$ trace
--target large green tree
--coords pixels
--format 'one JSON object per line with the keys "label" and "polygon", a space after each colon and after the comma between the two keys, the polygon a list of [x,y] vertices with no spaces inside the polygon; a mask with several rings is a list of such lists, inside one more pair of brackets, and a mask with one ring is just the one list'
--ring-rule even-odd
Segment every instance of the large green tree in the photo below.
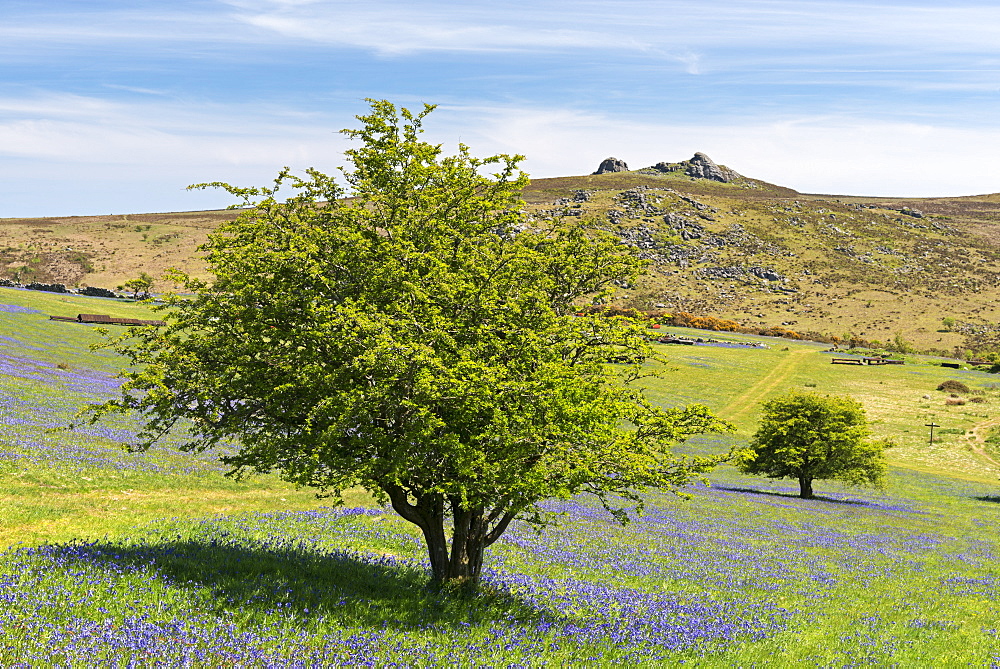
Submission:
{"label": "large green tree", "polygon": [[790,478],[798,480],[801,498],[813,498],[813,481],[831,479],[854,484],[867,484],[879,487],[884,485],[886,466],[884,453],[887,441],[870,439],[871,434],[863,407],[852,398],[797,392],[791,392],[764,403],[760,426],[750,441],[750,447],[736,454],[735,464],[742,472],[763,475],[770,478]]}
{"label": "large green tree", "polygon": [[[641,393],[642,365],[652,354],[643,328],[625,318],[576,317],[576,304],[640,273],[644,264],[615,238],[579,223],[546,222],[528,228],[520,193],[528,179],[517,169],[518,156],[471,157],[465,145],[452,157],[419,137],[429,105],[420,114],[372,100],[359,130],[343,131],[361,144],[345,153],[350,167],[341,169],[345,190],[330,176],[311,170],[301,179],[284,170],[269,188],[240,188],[215,183],[243,199],[246,210],[211,236],[204,248],[212,282],[179,275],[194,298],[174,301],[164,312],[169,327],[137,329],[113,345],[132,361],[120,397],[94,410],[93,421],[110,412],[139,412],[146,425],[136,449],[146,448],[181,421],[191,436],[183,448],[196,451],[232,440],[238,451],[225,459],[235,475],[276,470],[287,480],[334,494],[356,485],[368,488],[424,533],[434,581],[477,584],[485,550],[518,518],[540,523],[551,520],[538,505],[542,500],[592,492],[622,520],[647,485],[675,489],[713,465],[718,459],[674,457],[671,446],[691,435],[727,428],[703,406],[660,408]],[[281,201],[278,192],[291,187],[291,196]]]}

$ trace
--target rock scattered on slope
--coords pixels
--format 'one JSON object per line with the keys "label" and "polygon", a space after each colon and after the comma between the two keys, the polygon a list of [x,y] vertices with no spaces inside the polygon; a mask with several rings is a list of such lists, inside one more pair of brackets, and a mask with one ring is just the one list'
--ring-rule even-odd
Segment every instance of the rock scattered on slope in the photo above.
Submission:
{"label": "rock scattered on slope", "polygon": [[669,226],[674,233],[678,235],[685,241],[689,241],[701,238],[706,235],[706,231],[704,227],[692,221],[681,215],[674,213],[668,213],[663,217],[663,221]]}
{"label": "rock scattered on slope", "polygon": [[738,265],[726,266],[706,267],[698,270],[698,274],[705,278],[720,280],[745,280],[751,277],[771,282],[785,281],[785,277],[779,273],[772,269],[759,266],[754,266],[750,267]]}
{"label": "rock scattered on slope", "polygon": [[617,233],[624,243],[642,249],[656,249],[662,245],[656,240],[657,230],[646,225],[640,225],[634,228],[621,230]]}

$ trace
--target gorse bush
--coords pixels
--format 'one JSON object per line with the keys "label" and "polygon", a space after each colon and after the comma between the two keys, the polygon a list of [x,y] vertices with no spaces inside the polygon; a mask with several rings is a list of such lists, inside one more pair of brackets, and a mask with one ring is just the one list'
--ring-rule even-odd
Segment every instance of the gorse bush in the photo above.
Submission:
{"label": "gorse bush", "polygon": [[967,385],[959,381],[950,379],[943,382],[937,386],[937,390],[941,391],[963,393],[969,393],[970,391]]}
{"label": "gorse bush", "polygon": [[677,312],[660,321],[673,326],[718,331],[724,331],[741,332],[747,330],[737,322],[730,320],[717,318],[712,316],[696,316],[686,312]]}
{"label": "gorse bush", "polygon": [[646,319],[658,324],[670,326],[715,331],[720,331],[795,339],[808,338],[817,341],[833,343],[833,339],[818,333],[809,333],[807,338],[802,334],[781,326],[769,327],[757,327],[745,326],[735,321],[707,315],[696,315],[682,311],[671,313],[660,311],[643,312],[632,308],[613,305],[592,305],[582,309],[581,314],[599,314],[606,317],[621,316],[638,319]]}

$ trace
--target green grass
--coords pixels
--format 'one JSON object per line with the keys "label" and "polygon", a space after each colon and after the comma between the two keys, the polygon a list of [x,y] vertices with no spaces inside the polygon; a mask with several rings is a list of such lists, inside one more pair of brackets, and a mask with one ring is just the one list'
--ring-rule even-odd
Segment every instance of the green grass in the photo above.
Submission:
{"label": "green grass", "polygon": [[[121,450],[136,425],[120,420],[99,431],[60,430],[79,405],[107,395],[119,359],[88,347],[99,338],[90,327],[50,321],[42,314],[0,310],[4,346],[0,355],[0,542],[10,547],[0,555],[0,663],[45,666],[250,666],[400,664],[411,666],[674,666],[989,666],[1000,662],[998,630],[1000,491],[997,466],[969,448],[968,428],[989,428],[1000,378],[980,372],[944,369],[928,359],[910,358],[905,366],[832,366],[822,345],[679,329],[677,333],[768,344],[768,348],[660,346],[670,361],[649,384],[649,395],[666,406],[700,401],[735,423],[739,433],[730,439],[700,438],[677,449],[687,453],[721,452],[753,433],[761,401],[791,389],[853,395],[867,407],[876,434],[895,438],[888,490],[879,492],[816,481],[816,500],[799,500],[795,483],[745,477],[724,465],[711,474],[711,486],[693,486],[689,500],[650,491],[645,516],[622,528],[587,497],[547,505],[563,522],[541,534],[519,524],[490,549],[483,595],[469,599],[429,588],[422,541],[415,529],[356,490],[346,500],[358,513],[324,508],[324,501],[269,476],[233,482],[210,453],[195,456],[164,448],[137,455]],[[0,303],[51,312],[81,308],[54,295],[0,290]],[[938,383],[959,379],[989,402],[946,407]],[[127,316],[143,312],[140,305],[87,300],[88,310]],[[930,448],[924,422],[941,425]],[[994,431],[984,444],[989,454],[999,439]]]}
{"label": "green grass", "polygon": [[[105,340],[93,326],[47,320],[47,316],[95,313],[145,319],[157,317],[146,304],[0,288],[0,301],[9,311],[0,310],[0,377],[3,393],[0,397],[0,453],[0,543],[59,541],[126,535],[135,525],[158,518],[232,512],[314,508],[315,494],[268,476],[237,482],[223,475],[226,469],[213,454],[194,456],[163,447],[146,454],[128,454],[122,448],[137,426],[129,421],[117,421],[75,431],[66,429],[82,406],[108,397],[123,361],[108,350],[92,351],[90,347]],[[371,499],[361,491],[351,497],[353,503],[363,503]],[[11,306],[38,312],[11,311]],[[113,335],[123,331],[111,326],[109,333]]]}
{"label": "green grass", "polygon": [[1000,455],[1000,428],[995,426],[990,428],[984,442],[984,449],[990,454],[995,456]]}
{"label": "green grass", "polygon": [[18,591],[22,596],[0,618],[7,660],[50,657],[80,660],[79,647],[106,661],[194,661],[199,666],[320,661],[324,664],[401,663],[409,665],[540,666],[544,664],[655,666],[684,662],[702,666],[986,666],[999,660],[994,608],[997,596],[996,537],[985,530],[1000,521],[1000,501],[987,487],[894,469],[888,496],[822,484],[818,500],[798,500],[789,486],[748,479],[724,468],[713,476],[713,488],[695,487],[691,501],[651,493],[648,514],[623,529],[587,500],[551,506],[564,512],[563,525],[539,535],[518,525],[490,551],[486,589],[480,598],[458,598],[426,588],[422,546],[414,531],[390,513],[375,510],[352,516],[326,510],[167,519],[142,527],[122,539],[9,551],[0,557],[0,598]]}
{"label": "green grass", "polygon": [[0,300],[4,304],[21,306],[39,310],[46,315],[75,317],[78,313],[99,313],[113,316],[146,319],[158,318],[150,306],[145,303],[135,303],[129,300],[124,300],[88,297],[72,294],[51,293],[42,291],[33,291],[8,288],[0,288]]}
{"label": "green grass", "polygon": [[[770,348],[726,348],[706,346],[659,345],[658,350],[670,360],[661,380],[650,383],[649,396],[666,405],[701,402],[735,424],[742,438],[750,435],[755,428],[761,402],[791,389],[853,396],[864,405],[874,432],[897,442],[889,452],[891,463],[930,472],[987,480],[996,479],[996,466],[969,450],[963,436],[970,428],[1000,417],[1000,377],[984,372],[943,368],[932,358],[909,355],[907,365],[866,366],[830,364],[831,355],[823,352],[829,346],[779,339],[665,328],[660,331],[734,341],[765,342]],[[983,392],[987,403],[946,406],[947,394],[934,389],[946,379],[961,380],[973,390]],[[939,441],[940,429],[936,430],[935,445],[928,445],[929,422],[939,424],[948,439]]]}

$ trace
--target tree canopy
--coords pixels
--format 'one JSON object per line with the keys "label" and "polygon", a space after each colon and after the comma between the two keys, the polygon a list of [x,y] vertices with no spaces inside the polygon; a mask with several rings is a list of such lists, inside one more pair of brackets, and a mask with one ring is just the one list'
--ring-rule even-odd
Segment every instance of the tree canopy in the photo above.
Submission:
{"label": "tree canopy", "polygon": [[164,312],[168,327],[136,329],[112,345],[131,360],[121,396],[93,410],[92,421],[110,412],[139,412],[145,425],[135,449],[146,449],[180,422],[189,430],[185,450],[201,450],[232,440],[237,452],[224,458],[235,476],[274,470],[290,481],[334,495],[350,487],[365,486],[424,533],[434,581],[477,584],[485,548],[497,540],[515,518],[541,523],[551,520],[538,505],[542,500],[592,492],[621,520],[647,486],[675,489],[715,464],[719,458],[680,458],[670,448],[690,435],[728,429],[703,406],[660,408],[641,392],[642,364],[653,355],[644,328],[627,319],[575,315],[579,301],[602,295],[615,282],[634,280],[645,264],[616,238],[576,220],[528,223],[520,194],[528,179],[518,168],[519,156],[472,157],[464,144],[451,157],[419,137],[430,106],[417,113],[372,99],[370,114],[359,116],[362,128],[343,131],[361,145],[345,152],[349,166],[340,170],[343,183],[314,169],[297,178],[286,167],[268,188],[242,188],[216,183],[243,200],[244,212],[213,234],[203,248],[213,281],[177,275],[194,298],[173,300]]}
{"label": "tree canopy", "polygon": [[763,403],[763,415],[758,429],[751,439],[750,447],[737,454],[735,464],[743,473],[758,474],[771,478],[791,478],[799,481],[801,498],[813,498],[812,481],[817,480],[838,480],[852,484],[868,484],[877,487],[883,486],[886,468],[884,452],[888,442],[870,439],[871,434],[863,407],[852,398],[797,392],[791,392]]}

